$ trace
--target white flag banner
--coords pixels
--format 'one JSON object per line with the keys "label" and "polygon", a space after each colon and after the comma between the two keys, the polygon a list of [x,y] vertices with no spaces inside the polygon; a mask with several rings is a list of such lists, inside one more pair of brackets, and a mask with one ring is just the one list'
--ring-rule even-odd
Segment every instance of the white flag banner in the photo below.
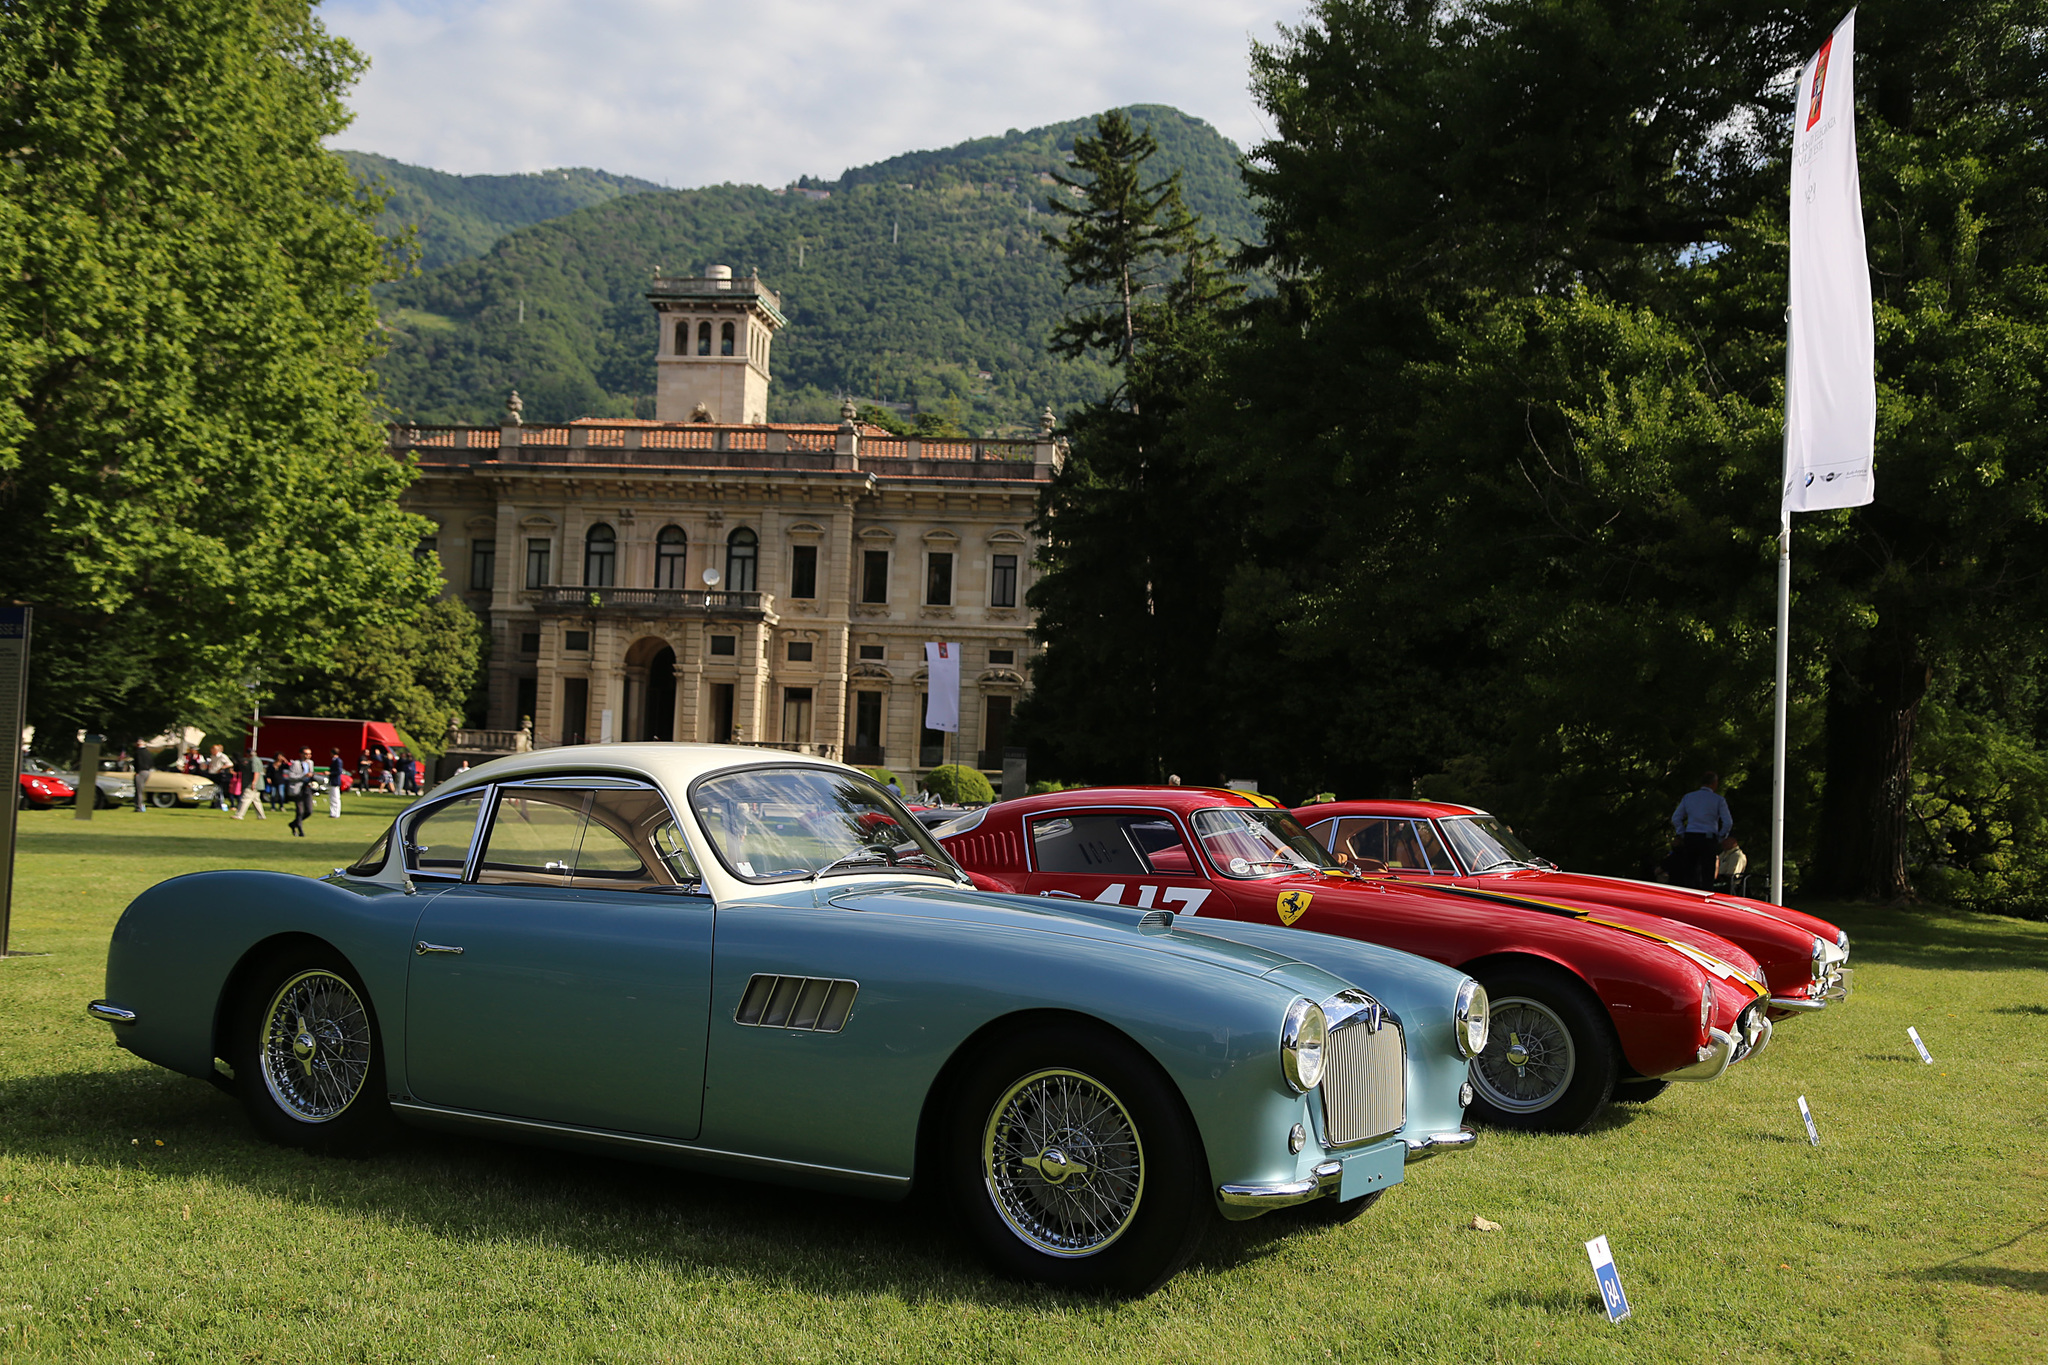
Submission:
{"label": "white flag banner", "polygon": [[1852,67],[1855,11],[1850,11],[1802,73],[1795,107],[1790,214],[1790,355],[1787,378],[1784,510],[1807,511],[1863,505],[1873,501],[1875,404],[1873,316],[1854,134]]}
{"label": "white flag banner", "polygon": [[953,733],[959,732],[960,660],[961,646],[957,643],[926,642],[925,649],[928,676],[925,727],[932,730]]}

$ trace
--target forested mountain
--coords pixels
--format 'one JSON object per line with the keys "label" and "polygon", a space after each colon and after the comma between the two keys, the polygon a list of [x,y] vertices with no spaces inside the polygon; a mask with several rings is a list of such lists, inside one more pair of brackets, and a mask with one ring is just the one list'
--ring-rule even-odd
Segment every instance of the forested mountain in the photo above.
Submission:
{"label": "forested mountain", "polygon": [[[1059,268],[1040,238],[1055,223],[1044,207],[1076,136],[1093,128],[1093,117],[901,156],[824,181],[807,177],[787,192],[738,185],[633,193],[510,233],[479,258],[457,261],[387,288],[383,312],[390,348],[379,364],[387,402],[397,416],[426,423],[496,421],[508,390],[519,389],[528,421],[652,414],[654,322],[643,294],[654,273],[693,274],[714,263],[759,272],[781,295],[792,327],[776,339],[771,420],[820,420],[836,413],[840,393],[936,411],[977,430],[1026,426],[1047,403],[1062,411],[1101,394],[1111,376],[1097,361],[1061,361],[1046,345],[1065,308]],[[1184,172],[1186,200],[1226,242],[1253,237],[1258,229],[1237,173],[1238,151],[1209,125],[1165,106],[1136,106],[1129,112],[1162,144],[1156,167]]]}
{"label": "forested mountain", "polygon": [[662,189],[652,182],[587,168],[559,168],[524,174],[461,176],[414,166],[374,154],[344,150],[337,153],[360,180],[374,183],[381,179],[388,198],[376,226],[387,237],[409,226],[416,229],[420,270],[431,271],[460,260],[482,256],[505,233],[629,194]]}

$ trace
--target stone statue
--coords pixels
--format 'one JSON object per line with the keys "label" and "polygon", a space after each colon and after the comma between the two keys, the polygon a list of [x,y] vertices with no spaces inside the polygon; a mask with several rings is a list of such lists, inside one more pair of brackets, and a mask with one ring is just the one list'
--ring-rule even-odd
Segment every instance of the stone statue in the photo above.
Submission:
{"label": "stone statue", "polygon": [[515,388],[510,392],[506,405],[507,418],[505,424],[516,427],[523,425],[523,402]]}
{"label": "stone statue", "polygon": [[1039,436],[1041,440],[1051,439],[1057,424],[1057,417],[1048,403],[1040,414],[1039,425]]}

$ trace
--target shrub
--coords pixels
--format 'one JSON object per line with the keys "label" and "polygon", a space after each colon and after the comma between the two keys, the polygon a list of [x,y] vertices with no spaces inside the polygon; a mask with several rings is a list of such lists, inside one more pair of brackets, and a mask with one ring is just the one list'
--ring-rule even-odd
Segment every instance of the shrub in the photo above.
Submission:
{"label": "shrub", "polygon": [[1031,783],[1026,791],[1029,796],[1083,788],[1087,783],[1065,783],[1054,780],[1039,780]]}
{"label": "shrub", "polygon": [[923,779],[923,788],[949,804],[987,804],[994,800],[994,790],[986,777],[977,770],[956,763],[933,768]]}
{"label": "shrub", "polygon": [[900,783],[896,774],[886,768],[874,767],[864,767],[859,769],[885,788],[893,782],[898,783],[900,790]]}

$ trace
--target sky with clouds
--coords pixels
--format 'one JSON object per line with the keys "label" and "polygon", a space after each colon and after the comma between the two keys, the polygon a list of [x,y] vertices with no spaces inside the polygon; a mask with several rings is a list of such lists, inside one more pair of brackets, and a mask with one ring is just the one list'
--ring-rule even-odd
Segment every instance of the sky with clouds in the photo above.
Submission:
{"label": "sky with clouds", "polygon": [[318,11],[329,29],[353,41],[373,62],[351,99],[357,122],[333,144],[457,173],[499,173],[585,165],[684,187],[723,182],[781,185],[801,174],[827,176],[896,154],[1075,118],[1116,105],[1163,102],[1206,120],[1243,148],[1267,133],[1248,88],[1249,45],[1302,18],[1306,0],[868,0],[757,0],[744,5],[678,0],[330,0]]}

